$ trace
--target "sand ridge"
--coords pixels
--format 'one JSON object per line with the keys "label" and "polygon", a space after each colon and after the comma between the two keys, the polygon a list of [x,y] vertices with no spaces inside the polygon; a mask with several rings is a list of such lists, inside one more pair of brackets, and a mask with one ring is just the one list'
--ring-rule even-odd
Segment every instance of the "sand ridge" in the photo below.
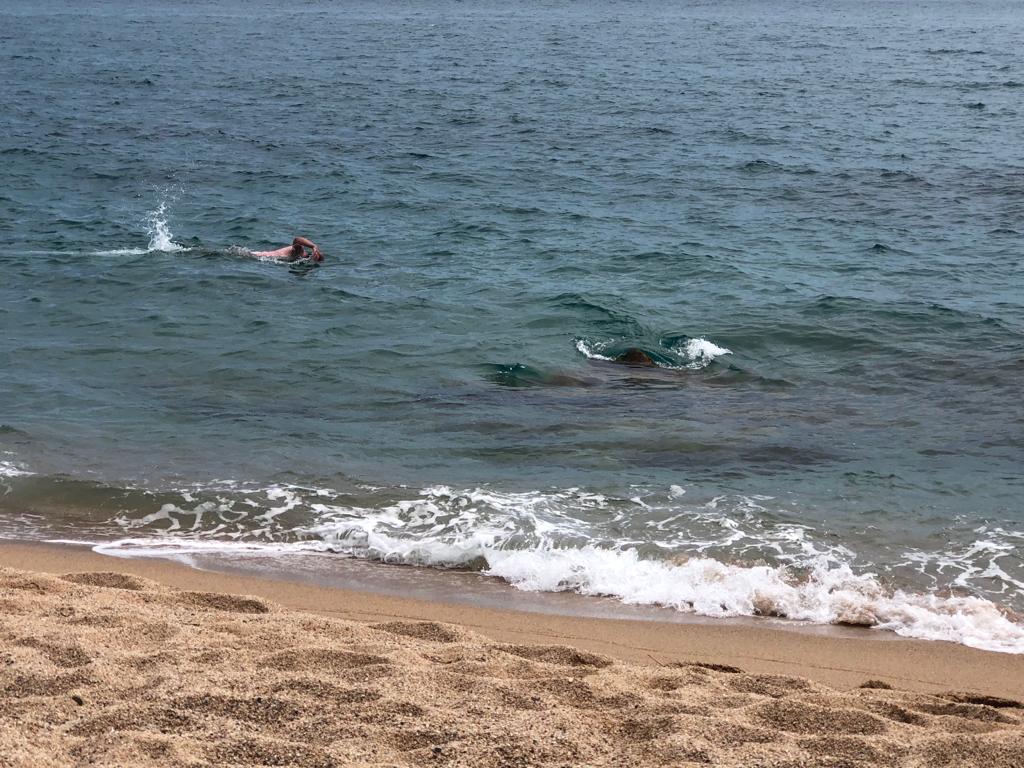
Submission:
{"label": "sand ridge", "polygon": [[483,766],[490,767],[613,765],[832,766],[1024,766],[1024,708],[1015,700],[954,691],[939,695],[894,690],[878,680],[846,692],[798,677],[750,673],[709,662],[639,666],[568,646],[499,643],[451,624],[404,620],[367,624],[288,610],[256,597],[176,590],[133,575],[98,572],[57,576],[0,568],[0,766],[105,765]]}

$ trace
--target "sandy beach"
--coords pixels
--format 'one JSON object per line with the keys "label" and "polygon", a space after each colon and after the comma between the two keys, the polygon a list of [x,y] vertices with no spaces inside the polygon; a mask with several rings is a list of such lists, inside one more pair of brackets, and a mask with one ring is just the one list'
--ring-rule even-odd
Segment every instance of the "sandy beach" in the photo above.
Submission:
{"label": "sandy beach", "polygon": [[641,765],[828,766],[1024,766],[1024,658],[936,642],[828,636],[752,626],[685,625],[518,613],[196,571],[173,563],[105,558],[86,550],[6,544],[0,547],[0,629],[3,635],[0,766],[84,765],[512,766]]}

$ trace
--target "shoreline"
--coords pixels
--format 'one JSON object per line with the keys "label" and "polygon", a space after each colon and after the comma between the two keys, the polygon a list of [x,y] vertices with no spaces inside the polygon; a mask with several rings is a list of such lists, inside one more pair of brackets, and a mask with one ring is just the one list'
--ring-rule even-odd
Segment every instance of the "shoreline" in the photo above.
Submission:
{"label": "shoreline", "polygon": [[329,553],[278,554],[268,555],[249,554],[236,558],[207,554],[121,555],[95,548],[90,542],[59,541],[21,542],[30,545],[70,547],[105,557],[128,560],[150,560],[180,565],[204,572],[250,577],[273,582],[283,581],[378,595],[410,598],[430,603],[455,604],[520,612],[603,619],[619,619],[676,624],[705,624],[715,626],[769,627],[783,631],[859,639],[868,631],[871,637],[883,641],[901,641],[907,638],[892,631],[857,625],[821,624],[783,618],[748,616],[716,617],[657,605],[624,603],[619,597],[586,595],[570,590],[553,592],[521,590],[500,577],[461,569],[448,569],[345,557]]}
{"label": "shoreline", "polygon": [[821,627],[782,627],[751,620],[702,619],[691,621],[663,621],[656,618],[614,618],[520,610],[374,592],[259,575],[202,570],[166,560],[120,558],[97,554],[87,548],[68,545],[1,542],[0,566],[55,575],[77,572],[111,572],[145,578],[169,588],[257,596],[287,609],[364,623],[395,621],[429,621],[455,625],[499,642],[564,645],[646,667],[660,667],[680,663],[709,663],[733,666],[753,674],[795,675],[842,689],[852,689],[869,680],[878,680],[904,690],[933,694],[953,690],[1017,699],[1024,698],[1024,656],[978,650],[954,643],[903,638],[892,633],[856,628],[822,631]]}

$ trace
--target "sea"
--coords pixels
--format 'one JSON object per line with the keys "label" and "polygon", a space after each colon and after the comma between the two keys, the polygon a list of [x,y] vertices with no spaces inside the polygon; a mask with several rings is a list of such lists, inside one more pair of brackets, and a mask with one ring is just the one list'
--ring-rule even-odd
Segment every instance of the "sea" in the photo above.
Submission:
{"label": "sea", "polygon": [[[258,568],[338,583],[385,584],[411,595],[442,577],[456,595],[518,605],[595,606],[711,620],[740,618],[794,627],[840,625],[1024,654],[1024,12],[1006,0],[671,0],[299,0],[283,3],[260,0],[2,0],[0,29],[0,534],[5,540],[71,542],[119,557],[167,557],[205,568]],[[283,247],[302,234],[327,255],[322,264],[257,260],[248,251]]]}

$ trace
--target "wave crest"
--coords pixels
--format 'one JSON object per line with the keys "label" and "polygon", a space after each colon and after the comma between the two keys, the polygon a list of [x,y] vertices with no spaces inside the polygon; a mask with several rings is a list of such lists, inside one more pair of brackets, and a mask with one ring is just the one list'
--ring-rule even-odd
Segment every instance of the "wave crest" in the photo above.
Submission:
{"label": "wave crest", "polygon": [[573,342],[577,350],[588,359],[612,362],[616,362],[630,350],[639,350],[651,360],[655,366],[672,370],[699,370],[707,367],[723,355],[732,354],[731,350],[716,344],[703,337],[683,337],[676,338],[669,345],[645,345],[637,343],[627,343],[620,340],[597,341],[585,338],[578,338]]}

